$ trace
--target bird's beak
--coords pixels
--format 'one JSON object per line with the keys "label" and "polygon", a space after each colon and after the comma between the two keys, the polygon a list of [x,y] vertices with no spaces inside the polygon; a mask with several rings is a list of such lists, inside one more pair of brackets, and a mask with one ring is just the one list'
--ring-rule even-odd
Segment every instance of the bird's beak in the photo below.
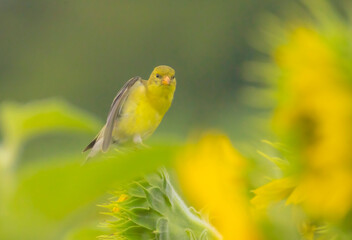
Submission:
{"label": "bird's beak", "polygon": [[161,81],[162,85],[170,85],[170,81],[171,81],[169,76],[164,76],[162,79],[162,83]]}

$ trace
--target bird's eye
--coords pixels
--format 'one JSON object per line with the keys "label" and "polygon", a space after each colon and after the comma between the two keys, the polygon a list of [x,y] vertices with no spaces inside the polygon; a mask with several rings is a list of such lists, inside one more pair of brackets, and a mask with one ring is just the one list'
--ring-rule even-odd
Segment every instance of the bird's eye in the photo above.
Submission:
{"label": "bird's eye", "polygon": [[156,74],[157,79],[158,78],[160,78],[162,77],[158,74]]}
{"label": "bird's eye", "polygon": [[171,79],[174,79],[175,77],[176,76],[171,76]]}

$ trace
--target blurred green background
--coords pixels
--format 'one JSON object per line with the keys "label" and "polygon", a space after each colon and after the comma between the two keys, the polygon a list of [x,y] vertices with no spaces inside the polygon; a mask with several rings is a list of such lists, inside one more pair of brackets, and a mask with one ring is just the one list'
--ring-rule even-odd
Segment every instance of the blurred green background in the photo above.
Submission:
{"label": "blurred green background", "polygon": [[[177,88],[173,104],[161,124],[149,141],[173,146],[171,143],[184,142],[190,135],[212,127],[227,133],[237,148],[248,157],[253,171],[248,173],[254,180],[250,184],[261,186],[264,177],[276,175],[277,170],[267,161],[257,161],[259,154],[256,152],[259,149],[267,154],[271,148],[260,142],[261,139],[276,141],[271,130],[270,115],[274,104],[273,94],[267,94],[272,89],[260,78],[257,78],[246,70],[249,62],[270,59],[268,52],[258,51],[258,46],[263,45],[269,52],[271,46],[267,39],[275,39],[275,36],[265,37],[265,25],[276,26],[262,20],[265,15],[290,18],[291,15],[298,20],[305,9],[299,0],[153,1],[113,0],[44,1],[44,0],[0,0],[0,239],[93,239],[103,231],[96,226],[105,218],[99,214],[97,204],[106,201],[108,190],[114,189],[121,182],[171,163],[173,150],[161,147],[148,153],[133,153],[120,161],[99,161],[82,169],[80,165],[86,157],[80,153],[104,124],[111,102],[120,88],[130,78],[137,75],[146,79],[156,65],[171,65],[176,70]],[[330,1],[338,9],[350,0]],[[300,11],[295,11],[297,6],[302,6]],[[60,99],[36,102],[37,100]]]}
{"label": "blurred green background", "polygon": [[[163,138],[170,142],[185,140],[192,133],[208,128],[218,128],[224,130],[236,141],[251,139],[258,144],[260,126],[257,122],[262,114],[267,115],[267,109],[250,108],[241,100],[244,88],[251,84],[244,82],[243,63],[259,54],[247,44],[250,33],[256,28],[258,14],[264,11],[280,12],[279,0],[263,1],[258,0],[224,1],[103,1],[79,0],[75,1],[13,0],[2,0],[0,4],[0,98],[1,105],[0,190],[0,239],[95,239],[103,230],[97,226],[104,218],[96,204],[106,202],[108,196],[107,191],[111,190],[122,180],[131,179],[143,172],[149,172],[170,161],[169,150],[165,153],[158,148],[148,160],[140,155],[127,157],[129,161],[99,162],[82,169],[80,165],[86,157],[80,153],[104,123],[111,103],[117,92],[127,80],[137,75],[147,79],[155,66],[163,64],[170,65],[175,69],[178,83],[173,104],[160,126],[150,141],[160,142]],[[27,106],[21,104],[52,98],[60,99],[79,108],[75,109],[60,102],[35,102]],[[249,115],[256,115],[252,123]],[[11,105],[12,101],[21,105]]]}
{"label": "blurred green background", "polygon": [[248,45],[248,38],[257,30],[259,16],[264,12],[280,13],[288,1],[274,0],[198,1],[92,1],[46,1],[0,1],[0,31],[2,35],[0,39],[0,101],[10,100],[22,102],[53,97],[59,97],[97,116],[101,121],[105,121],[110,104],[120,87],[130,78],[137,75],[147,78],[154,67],[161,64],[167,64],[176,69],[178,84],[173,105],[153,138],[160,136],[173,136],[183,139],[192,131],[210,127],[217,127],[227,132],[234,138],[239,139],[249,135],[259,127],[244,117],[244,113],[256,113],[258,118],[262,112],[247,106],[240,99],[246,94],[242,88],[252,84],[244,82],[243,63],[261,54]]}

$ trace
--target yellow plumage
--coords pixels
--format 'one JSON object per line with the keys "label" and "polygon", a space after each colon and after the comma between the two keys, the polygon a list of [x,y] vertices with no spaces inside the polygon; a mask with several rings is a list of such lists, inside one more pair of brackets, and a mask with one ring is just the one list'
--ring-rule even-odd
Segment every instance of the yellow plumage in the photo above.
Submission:
{"label": "yellow plumage", "polygon": [[176,85],[175,72],[171,67],[165,66],[158,66],[152,72],[148,80],[143,80],[139,77],[131,78],[119,92],[114,100],[108,117],[107,122],[96,138],[86,147],[84,151],[92,148],[89,158],[101,150],[106,152],[111,142],[121,144],[125,142],[132,141],[137,144],[142,144],[142,140],[150,136],[156,129],[159,125],[163,117],[171,105]]}

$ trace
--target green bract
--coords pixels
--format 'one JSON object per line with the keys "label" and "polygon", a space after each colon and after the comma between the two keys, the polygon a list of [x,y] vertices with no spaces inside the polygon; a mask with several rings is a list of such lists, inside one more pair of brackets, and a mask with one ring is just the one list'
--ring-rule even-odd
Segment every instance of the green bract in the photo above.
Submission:
{"label": "green bract", "polygon": [[151,239],[166,240],[170,239],[175,240],[204,240],[221,239],[219,233],[206,221],[202,217],[196,210],[187,206],[176,192],[170,182],[167,172],[163,170],[156,174],[150,175],[139,181],[129,185],[127,190],[117,192],[113,200],[103,206],[110,210],[107,214],[112,215],[114,220],[107,221],[103,224],[114,232],[109,235],[100,236],[101,239],[110,239],[115,240],[126,239],[131,240],[135,239],[142,240]]}

